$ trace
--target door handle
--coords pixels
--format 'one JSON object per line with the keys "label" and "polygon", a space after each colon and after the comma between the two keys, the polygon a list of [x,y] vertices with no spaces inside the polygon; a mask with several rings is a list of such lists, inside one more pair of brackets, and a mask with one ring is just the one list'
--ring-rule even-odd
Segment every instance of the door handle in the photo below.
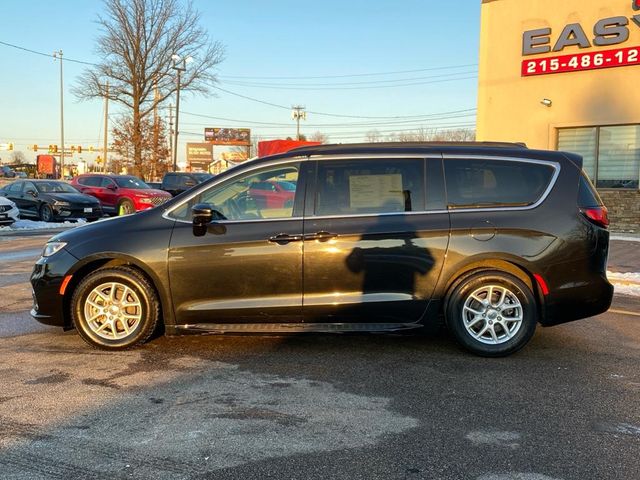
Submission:
{"label": "door handle", "polygon": [[276,243],[280,245],[284,245],[292,242],[303,241],[303,235],[292,235],[284,233],[279,234],[268,238],[269,242]]}
{"label": "door handle", "polygon": [[325,231],[320,231],[313,234],[311,234],[305,235],[305,240],[317,240],[321,242],[325,242],[334,238],[338,237],[338,234],[332,233]]}

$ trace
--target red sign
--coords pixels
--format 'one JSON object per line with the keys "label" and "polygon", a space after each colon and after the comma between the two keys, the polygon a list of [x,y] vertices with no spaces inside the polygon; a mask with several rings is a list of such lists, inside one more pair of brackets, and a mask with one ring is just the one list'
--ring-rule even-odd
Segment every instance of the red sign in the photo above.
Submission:
{"label": "red sign", "polygon": [[530,76],[592,70],[625,66],[640,65],[640,47],[631,47],[584,53],[523,60],[522,65],[521,73],[523,77]]}

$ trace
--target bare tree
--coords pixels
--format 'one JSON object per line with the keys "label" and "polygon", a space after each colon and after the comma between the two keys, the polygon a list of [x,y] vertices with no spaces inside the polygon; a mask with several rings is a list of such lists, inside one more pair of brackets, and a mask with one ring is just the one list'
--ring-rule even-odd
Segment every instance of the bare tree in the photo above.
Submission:
{"label": "bare tree", "polygon": [[15,164],[23,164],[28,162],[24,153],[20,151],[15,151],[11,153],[10,158],[11,158],[10,163]]}
{"label": "bare tree", "polygon": [[[172,55],[193,59],[181,76],[181,91],[193,92],[208,95],[216,79],[213,69],[223,60],[224,48],[221,43],[212,41],[206,31],[199,25],[200,15],[193,7],[190,1],[184,3],[179,0],[104,0],[106,13],[98,18],[97,22],[102,31],[97,40],[96,51],[102,62],[84,71],[73,90],[78,99],[108,98],[123,105],[131,111],[131,141],[133,148],[133,160],[136,167],[142,171],[143,145],[143,119],[152,113],[155,105],[163,102],[176,92],[176,85]],[[109,83],[108,96],[105,86],[107,79]],[[158,92],[157,100],[154,95],[154,87]]]}
{"label": "bare tree", "polygon": [[382,136],[378,130],[374,129],[369,131],[366,134],[366,141],[372,143],[381,142],[382,140]]}
{"label": "bare tree", "polygon": [[404,142],[424,142],[433,141],[440,142],[449,141],[453,142],[474,141],[475,139],[475,130],[469,129],[450,129],[442,130],[421,128],[414,131],[404,132],[394,132],[386,136],[387,141]]}
{"label": "bare tree", "polygon": [[112,160],[112,166],[118,174],[123,167],[133,168],[135,174],[144,179],[156,178],[162,176],[168,169],[170,161],[166,138],[166,128],[164,122],[159,121],[156,130],[153,123],[149,118],[145,118],[140,121],[140,145],[141,163],[136,163],[132,157],[135,147],[133,143],[134,133],[133,135],[134,123],[132,118],[124,116],[118,119],[112,130],[112,142],[111,147],[119,158]]}
{"label": "bare tree", "polygon": [[309,141],[318,142],[322,144],[326,144],[329,143],[329,136],[317,130],[314,134],[309,137]]}

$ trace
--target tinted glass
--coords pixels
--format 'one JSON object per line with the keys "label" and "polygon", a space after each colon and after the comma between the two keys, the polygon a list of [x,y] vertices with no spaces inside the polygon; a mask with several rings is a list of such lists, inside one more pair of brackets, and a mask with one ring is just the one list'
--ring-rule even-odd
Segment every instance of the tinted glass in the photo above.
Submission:
{"label": "tinted glass", "polygon": [[290,191],[295,191],[297,185],[291,182],[278,182],[278,184],[283,190]]}
{"label": "tinted glass", "polygon": [[206,173],[194,173],[193,176],[197,181],[197,182],[201,183],[213,177],[213,175]]}
{"label": "tinted glass", "polygon": [[37,182],[35,185],[39,192],[46,193],[78,193],[80,192],[70,185],[64,182],[56,182],[53,181],[49,182]]}
{"label": "tinted glass", "polygon": [[164,178],[162,183],[166,188],[170,188],[174,187],[177,183],[176,181],[177,179],[175,175],[171,174],[167,174]]}
{"label": "tinted glass", "polygon": [[424,210],[424,161],[420,159],[411,160],[397,159],[375,159],[377,160],[322,161],[318,163],[315,215],[352,215],[420,211]]}
{"label": "tinted glass", "polygon": [[78,179],[78,183],[82,185],[96,187],[100,186],[101,182],[101,177],[91,176],[89,177],[82,177]]}
{"label": "tinted glass", "polygon": [[283,218],[292,218],[296,191],[271,196],[255,195],[261,191],[254,187],[258,184],[268,182],[285,181],[297,182],[299,169],[298,163],[267,168],[262,170],[249,172],[230,179],[223,183],[209,188],[182,205],[172,212],[171,216],[183,220],[191,221],[191,208],[197,203],[206,203],[219,212],[228,220],[250,220]]}
{"label": "tinted glass", "polygon": [[18,193],[22,191],[23,182],[18,182],[11,184],[6,187],[6,191],[12,193]]}
{"label": "tinted glass", "polygon": [[548,165],[515,161],[485,160],[467,160],[447,159],[445,163],[445,171],[448,203],[451,208],[471,208],[501,206],[525,206],[533,204],[539,200],[547,188],[553,176],[554,168]]}
{"label": "tinted glass", "polygon": [[150,187],[140,179],[136,177],[130,176],[125,176],[123,177],[116,177],[115,181],[118,186],[122,188],[135,189],[149,189]]}

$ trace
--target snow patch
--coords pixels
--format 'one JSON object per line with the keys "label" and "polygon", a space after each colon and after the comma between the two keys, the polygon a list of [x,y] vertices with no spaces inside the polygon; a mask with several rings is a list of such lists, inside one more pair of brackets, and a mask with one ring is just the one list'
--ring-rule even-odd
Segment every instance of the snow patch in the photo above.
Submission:
{"label": "snow patch", "polygon": [[0,227],[0,233],[21,230],[35,230],[48,229],[71,228],[86,224],[86,220],[80,219],[76,221],[52,222],[34,221],[21,219],[9,226],[4,226]]}
{"label": "snow patch", "polygon": [[640,296],[640,273],[636,272],[632,272],[622,273],[607,271],[607,278],[614,286],[614,290],[616,294],[619,294],[631,296]]}
{"label": "snow patch", "polygon": [[483,475],[477,478],[477,480],[561,480],[556,478],[547,476],[542,474],[534,473],[525,473],[511,472],[513,473],[499,474],[491,474]]}
{"label": "snow patch", "polygon": [[471,441],[475,446],[489,445],[493,445],[501,447],[508,447],[514,449],[519,448],[520,434],[516,432],[502,431],[476,431],[468,433],[465,437],[466,439]]}
{"label": "snow patch", "polygon": [[615,235],[610,235],[610,240],[624,241],[635,242],[640,242],[640,236],[635,236]]}

